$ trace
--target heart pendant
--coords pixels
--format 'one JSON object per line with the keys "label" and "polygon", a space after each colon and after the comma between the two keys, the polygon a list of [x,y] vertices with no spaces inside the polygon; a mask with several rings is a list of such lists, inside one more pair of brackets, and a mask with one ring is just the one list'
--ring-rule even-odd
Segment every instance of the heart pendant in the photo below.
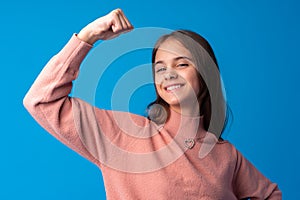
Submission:
{"label": "heart pendant", "polygon": [[192,149],[194,147],[195,143],[194,139],[190,138],[186,138],[188,139],[185,139],[184,144],[185,142],[185,147],[189,148],[187,149]]}

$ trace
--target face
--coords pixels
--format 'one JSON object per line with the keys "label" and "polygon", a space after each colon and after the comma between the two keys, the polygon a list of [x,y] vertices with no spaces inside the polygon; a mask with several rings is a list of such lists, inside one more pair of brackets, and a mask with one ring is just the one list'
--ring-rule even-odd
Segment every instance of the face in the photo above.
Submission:
{"label": "face", "polygon": [[197,74],[197,70],[194,63],[193,63],[191,54],[181,43],[174,39],[169,38],[160,45],[156,53],[155,59],[154,70],[155,85],[159,96],[165,101],[169,104],[170,108],[180,113],[187,112],[195,111],[195,104],[198,109],[198,102],[197,97],[200,90],[199,82]]}

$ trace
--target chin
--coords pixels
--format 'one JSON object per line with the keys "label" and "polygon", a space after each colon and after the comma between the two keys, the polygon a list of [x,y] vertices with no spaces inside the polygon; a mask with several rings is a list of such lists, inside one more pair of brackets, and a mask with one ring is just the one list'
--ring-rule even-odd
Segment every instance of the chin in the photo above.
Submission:
{"label": "chin", "polygon": [[169,100],[164,100],[171,106],[179,106],[181,101],[177,99],[167,99]]}

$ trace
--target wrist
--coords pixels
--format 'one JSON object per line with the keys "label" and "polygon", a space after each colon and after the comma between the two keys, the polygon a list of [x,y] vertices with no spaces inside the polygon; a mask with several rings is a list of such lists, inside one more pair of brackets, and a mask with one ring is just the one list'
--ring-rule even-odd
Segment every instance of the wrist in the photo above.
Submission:
{"label": "wrist", "polygon": [[85,31],[84,29],[80,31],[77,35],[78,39],[79,39],[91,45],[93,45],[97,40],[95,36],[91,33],[87,31]]}

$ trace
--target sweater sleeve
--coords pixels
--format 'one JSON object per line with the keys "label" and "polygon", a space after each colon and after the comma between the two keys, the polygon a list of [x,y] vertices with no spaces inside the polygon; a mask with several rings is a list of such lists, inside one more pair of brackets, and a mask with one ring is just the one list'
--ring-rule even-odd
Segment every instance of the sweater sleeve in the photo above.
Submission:
{"label": "sweater sleeve", "polygon": [[92,47],[92,46],[80,40],[74,34],[72,37],[62,50],[50,60],[41,72],[31,87],[23,100],[23,104],[28,111],[38,123],[56,138],[69,147],[89,160],[95,163],[98,161],[94,158],[85,147],[80,139],[76,130],[74,119],[72,112],[72,98],[68,96],[72,88],[72,81],[77,78],[80,64]]}
{"label": "sweater sleeve", "polygon": [[277,185],[277,184],[273,183],[257,170],[239,151],[235,150],[237,159],[233,182],[233,188],[239,200],[240,199],[245,199],[249,198],[251,199],[255,199],[282,200],[282,194]]}

